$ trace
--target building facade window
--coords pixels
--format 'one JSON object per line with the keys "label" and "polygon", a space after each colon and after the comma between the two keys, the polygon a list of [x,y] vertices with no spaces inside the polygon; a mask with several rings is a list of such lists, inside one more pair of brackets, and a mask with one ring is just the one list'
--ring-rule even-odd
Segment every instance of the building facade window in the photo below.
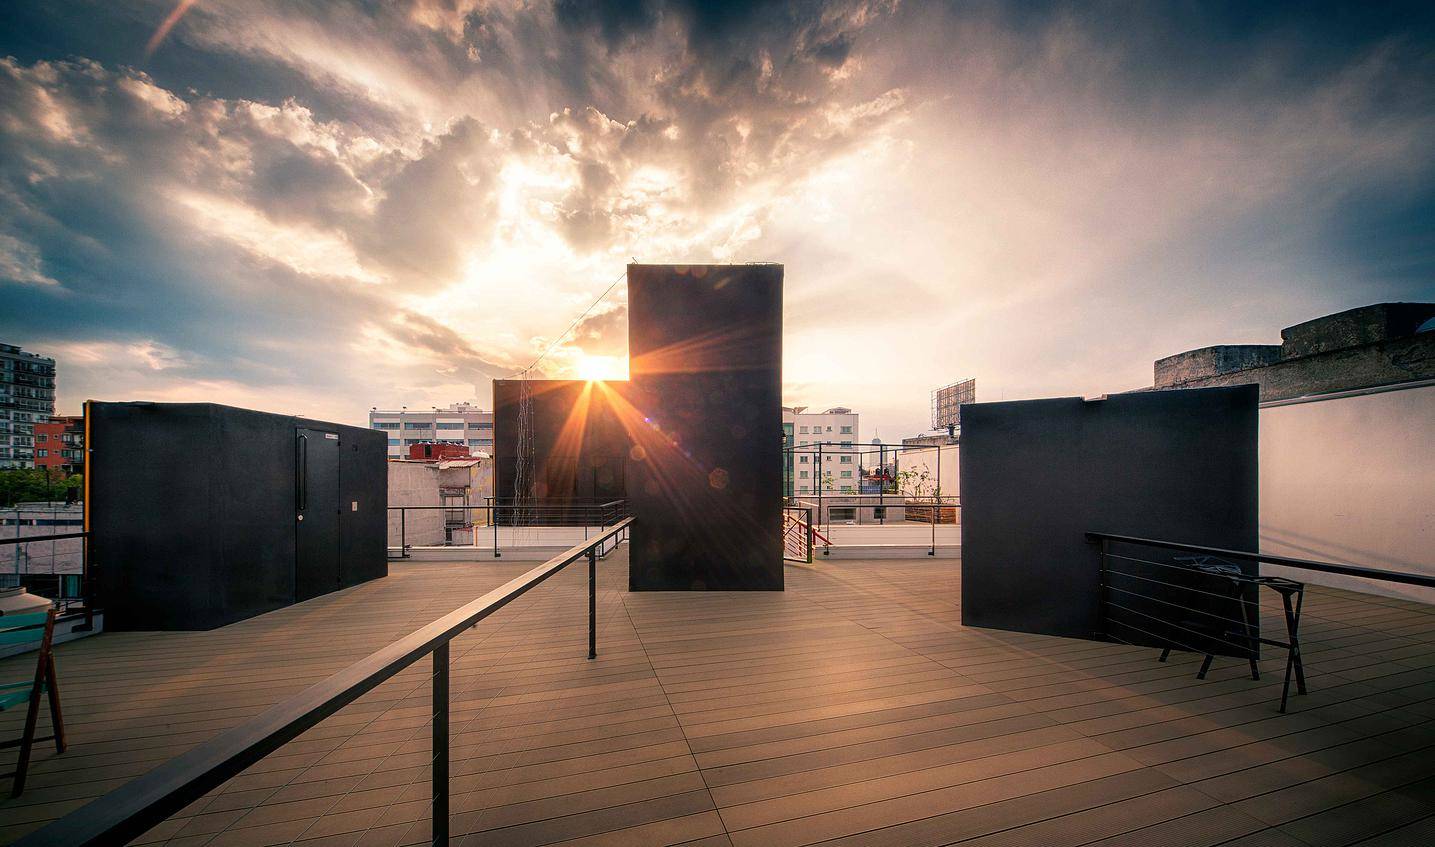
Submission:
{"label": "building facade window", "polygon": [[841,477],[847,479],[852,478],[852,470],[842,470],[841,473]]}
{"label": "building facade window", "polygon": [[852,456],[848,455],[844,455],[840,457],[840,463],[845,464],[852,464]]}
{"label": "building facade window", "polygon": [[845,434],[852,434],[854,429],[850,426],[840,426],[840,433]]}
{"label": "building facade window", "polygon": [[372,425],[374,429],[384,430],[398,430],[400,425],[396,422],[376,422]]}
{"label": "building facade window", "polygon": [[465,426],[463,422],[439,422],[435,424],[435,428],[439,430],[462,430]]}
{"label": "building facade window", "polygon": [[403,430],[423,430],[431,428],[431,425],[427,422],[422,422],[406,421],[403,425]]}
{"label": "building facade window", "polygon": [[799,477],[804,479],[809,478],[809,471],[805,470],[799,470]]}
{"label": "building facade window", "polygon": [[800,426],[799,431],[800,434],[809,434],[810,430],[809,426]]}
{"label": "building facade window", "polygon": [[397,438],[388,438],[387,442],[389,446],[401,446],[401,440]]}
{"label": "building facade window", "polygon": [[833,507],[829,509],[829,520],[834,521],[844,521],[855,520],[855,507]]}

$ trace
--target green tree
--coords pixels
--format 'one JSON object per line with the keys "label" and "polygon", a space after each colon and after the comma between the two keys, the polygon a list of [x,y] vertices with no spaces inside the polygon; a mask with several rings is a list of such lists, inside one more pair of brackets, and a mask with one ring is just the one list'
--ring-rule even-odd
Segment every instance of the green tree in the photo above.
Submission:
{"label": "green tree", "polygon": [[53,469],[47,473],[45,469],[13,469],[0,471],[0,507],[9,507],[19,502],[30,502],[45,501],[62,502],[66,500],[70,490],[74,489],[74,499],[79,500],[83,491],[83,477],[79,474],[67,476]]}

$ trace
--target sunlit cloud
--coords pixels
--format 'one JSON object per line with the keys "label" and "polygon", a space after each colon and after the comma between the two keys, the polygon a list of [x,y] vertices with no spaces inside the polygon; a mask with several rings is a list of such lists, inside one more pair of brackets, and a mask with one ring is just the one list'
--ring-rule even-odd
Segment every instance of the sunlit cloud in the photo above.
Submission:
{"label": "sunlit cloud", "polygon": [[[35,53],[16,31],[1,35],[0,84],[0,329],[6,340],[75,357],[61,364],[60,405],[72,409],[88,390],[194,398],[200,386],[246,398],[281,397],[357,422],[370,406],[491,402],[489,380],[519,372],[547,351],[531,375],[611,379],[627,365],[625,287],[594,304],[628,262],[784,262],[786,401],[861,410],[864,433],[895,437],[922,429],[930,388],[975,375],[980,399],[1098,393],[1148,384],[1152,358],[1208,343],[1272,340],[1277,327],[1364,302],[1435,296],[1427,233],[1435,133],[1435,76],[1425,31],[1384,20],[1359,33],[1253,13],[1223,30],[1180,9],[1126,6],[1120,20],[1076,7],[1010,14],[1006,7],[854,1],[707,6],[658,0],[625,17],[604,3],[295,4],[274,0],[153,3],[136,42]],[[740,338],[715,338],[633,362],[634,371],[682,372],[685,361],[741,350]],[[88,344],[156,345],[175,366],[131,369],[81,353]],[[120,4],[98,4],[73,17],[35,5],[57,31],[81,25],[132,32]]]}

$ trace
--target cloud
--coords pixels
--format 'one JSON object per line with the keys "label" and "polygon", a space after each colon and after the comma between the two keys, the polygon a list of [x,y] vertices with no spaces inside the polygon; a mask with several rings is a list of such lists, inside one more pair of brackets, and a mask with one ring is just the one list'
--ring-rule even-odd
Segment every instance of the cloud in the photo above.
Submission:
{"label": "cloud", "polygon": [[[1145,377],[1150,358],[1374,300],[1429,295],[1428,218],[1435,97],[1428,25],[1349,10],[1305,18],[1263,8],[1244,15],[1120,4],[1057,8],[869,2],[532,2],[433,0],[408,4],[297,4],[280,0],[217,0],[192,5],[146,61],[141,48],[175,4],[158,0],[142,6],[18,4],[17,25],[1,36],[0,159],[0,335],[74,357],[60,381],[62,404],[96,388],[192,397],[206,392],[320,408],[353,421],[369,406],[487,400],[487,380],[532,362],[628,262],[781,260],[787,264],[788,383],[810,404],[865,406],[888,422],[882,431],[920,428],[928,388],[967,375],[1014,396],[1127,388]],[[621,287],[557,346],[544,372],[560,376],[578,354],[621,355],[626,320]],[[1352,227],[1353,209],[1381,226]]]}

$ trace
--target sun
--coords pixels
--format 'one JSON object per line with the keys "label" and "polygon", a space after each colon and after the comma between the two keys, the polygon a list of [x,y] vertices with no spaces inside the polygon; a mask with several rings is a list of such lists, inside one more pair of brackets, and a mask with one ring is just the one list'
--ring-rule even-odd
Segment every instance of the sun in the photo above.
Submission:
{"label": "sun", "polygon": [[575,365],[578,377],[591,382],[627,379],[626,363],[617,357],[585,354],[580,354]]}

